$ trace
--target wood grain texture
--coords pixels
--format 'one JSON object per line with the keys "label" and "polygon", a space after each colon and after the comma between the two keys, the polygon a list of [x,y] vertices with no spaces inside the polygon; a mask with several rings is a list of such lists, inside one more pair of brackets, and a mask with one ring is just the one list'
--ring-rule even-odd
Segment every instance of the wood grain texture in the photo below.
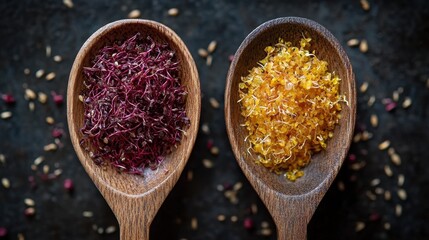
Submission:
{"label": "wood grain texture", "polygon": [[[306,239],[307,225],[319,203],[333,181],[339,170],[349,149],[354,128],[356,112],[356,97],[354,76],[350,62],[345,52],[334,36],[326,29],[317,23],[307,19],[295,17],[286,17],[272,20],[263,24],[250,33],[242,43],[235,54],[228,73],[225,94],[225,116],[228,135],[235,156],[239,165],[254,188],[268,209],[276,224],[278,233],[278,239]],[[346,96],[349,105],[343,104],[342,116],[339,125],[335,127],[333,138],[328,141],[326,150],[313,156],[309,165],[304,169],[305,175],[294,182],[287,181],[284,176],[274,174],[262,166],[255,163],[255,156],[247,152],[248,144],[244,140],[247,135],[247,130],[239,125],[245,121],[240,112],[238,85],[242,76],[246,76],[251,68],[257,66],[257,62],[265,57],[264,47],[277,43],[279,38],[292,42],[293,45],[298,46],[303,34],[312,38],[310,50],[315,50],[318,58],[328,62],[330,71],[335,71],[341,79],[340,93]]]}
{"label": "wood grain texture", "polygon": [[[67,94],[67,116],[71,140],[79,160],[111,208],[118,220],[120,227],[120,235],[122,240],[135,239],[148,239],[150,224],[162,203],[177,181],[190,155],[195,142],[198,130],[201,106],[201,98],[199,78],[195,63],[185,44],[171,29],[157,22],[146,20],[121,20],[109,24],[101,28],[90,37],[84,44],[77,55],[70,73]],[[91,66],[90,62],[101,48],[114,42],[128,39],[139,31],[144,36],[149,35],[156,41],[167,42],[176,53],[180,66],[180,77],[183,85],[189,93],[186,105],[186,111],[191,123],[186,135],[182,140],[179,146],[170,154],[166,158],[157,170],[146,170],[143,177],[120,173],[111,167],[103,168],[94,164],[88,153],[78,144],[82,136],[80,129],[83,125],[84,113],[83,104],[77,99],[84,87],[83,82],[84,78],[83,66]]]}

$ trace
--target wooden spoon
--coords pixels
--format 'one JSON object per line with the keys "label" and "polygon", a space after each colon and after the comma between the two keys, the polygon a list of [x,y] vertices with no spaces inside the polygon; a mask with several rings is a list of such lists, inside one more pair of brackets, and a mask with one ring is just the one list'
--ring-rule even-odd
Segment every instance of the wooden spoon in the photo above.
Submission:
{"label": "wooden spoon", "polygon": [[[355,83],[351,65],[345,52],[333,35],[326,29],[317,23],[308,19],[293,17],[286,17],[269,21],[263,24],[250,33],[239,47],[232,62],[228,73],[225,94],[225,114],[227,130],[234,154],[240,167],[270,212],[277,226],[278,239],[306,239],[307,226],[317,206],[333,181],[341,166],[350,146],[355,120],[356,102]],[[239,125],[245,121],[240,112],[238,85],[242,76],[246,76],[251,68],[257,66],[257,62],[266,56],[264,47],[276,44],[280,37],[298,47],[303,34],[312,38],[310,50],[315,50],[318,58],[328,62],[330,71],[335,71],[341,78],[340,92],[345,95],[349,105],[343,104],[342,117],[339,124],[334,131],[334,137],[328,141],[326,150],[312,156],[311,163],[304,169],[305,175],[294,182],[290,182],[282,175],[277,175],[271,172],[264,167],[255,163],[255,156],[247,152],[248,144],[244,140],[247,135],[247,130]]]}
{"label": "wooden spoon", "polygon": [[[201,102],[200,85],[197,71],[194,60],[183,42],[171,29],[157,22],[146,20],[121,20],[109,24],[101,28],[86,41],[80,50],[74,62],[70,75],[67,94],[67,115],[71,140],[79,159],[87,172],[113,211],[120,225],[120,238],[125,240],[132,239],[149,239],[149,227],[160,206],[177,181],[189,157],[197,135],[200,114]],[[126,40],[138,32],[144,36],[149,35],[156,41],[167,42],[175,52],[180,63],[180,77],[189,94],[186,105],[186,112],[191,124],[179,146],[170,154],[166,158],[156,170],[147,170],[143,177],[118,172],[111,167],[103,168],[95,164],[87,152],[80,146],[79,142],[82,137],[80,129],[83,125],[83,105],[78,98],[84,88],[83,83],[83,66],[90,66],[94,56],[103,47],[119,40]]]}

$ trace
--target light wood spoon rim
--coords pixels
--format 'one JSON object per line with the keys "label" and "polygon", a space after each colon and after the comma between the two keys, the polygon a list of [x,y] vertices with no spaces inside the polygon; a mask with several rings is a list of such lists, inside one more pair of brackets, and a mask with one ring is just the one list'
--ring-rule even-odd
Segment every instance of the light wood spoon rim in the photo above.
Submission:
{"label": "light wood spoon rim", "polygon": [[[119,222],[121,239],[148,239],[149,233],[149,227],[155,215],[162,203],[177,181],[189,158],[197,136],[201,107],[201,98],[199,77],[195,63],[186,45],[174,31],[162,24],[151,20],[135,19],[114,21],[102,27],[89,37],[78,52],[70,73],[67,92],[67,117],[71,141],[80,162],[111,208]],[[137,176],[118,172],[109,165],[104,169],[95,164],[89,156],[89,153],[82,148],[79,142],[82,137],[80,131],[83,121],[83,104],[77,99],[83,88],[82,84],[83,78],[82,70],[84,66],[90,66],[90,62],[99,49],[118,40],[125,40],[137,32],[141,32],[143,36],[150,35],[153,39],[168,42],[171,48],[175,51],[181,67],[179,73],[183,84],[188,92],[186,111],[191,123],[178,147],[169,154],[156,171],[146,170],[144,176]]]}
{"label": "light wood spoon rim", "polygon": [[[294,17],[283,17],[265,22],[250,33],[241,44],[235,54],[228,73],[225,94],[225,116],[228,136],[236,159],[243,172],[270,212],[276,224],[278,232],[278,239],[305,239],[307,225],[317,206],[328,189],[340,169],[351,143],[356,115],[356,97],[354,76],[350,62],[344,50],[334,36],[326,29],[318,23],[304,18]],[[319,59],[328,61],[330,70],[334,68],[342,80],[340,88],[340,92],[345,95],[349,106],[343,104],[342,117],[340,121],[340,125],[335,128],[334,138],[329,140],[327,150],[312,156],[312,162],[304,169],[305,175],[295,182],[290,182],[281,175],[277,175],[252,161],[253,155],[248,155],[244,138],[247,133],[246,129],[238,125],[243,122],[243,118],[240,114],[240,107],[238,103],[238,83],[241,77],[247,75],[249,70],[257,64],[265,55],[264,48],[277,42],[280,36],[286,41],[292,41],[295,46],[303,35],[308,35],[312,38],[310,50],[315,49]],[[328,166],[324,166],[320,160],[324,160]]]}

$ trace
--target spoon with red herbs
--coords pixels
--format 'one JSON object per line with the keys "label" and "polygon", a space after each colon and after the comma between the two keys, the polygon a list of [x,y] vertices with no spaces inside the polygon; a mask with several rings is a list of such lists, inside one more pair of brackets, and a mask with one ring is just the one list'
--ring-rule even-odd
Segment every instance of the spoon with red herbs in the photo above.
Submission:
{"label": "spoon with red herbs", "polygon": [[[225,94],[225,116],[228,136],[236,159],[243,172],[270,212],[277,227],[277,233],[278,239],[306,239],[307,231],[307,225],[318,205],[339,171],[350,145],[354,127],[356,110],[356,98],[354,77],[351,65],[345,52],[332,34],[326,29],[317,23],[308,19],[293,17],[286,17],[272,20],[261,25],[248,35],[235,54],[228,73]],[[240,105],[239,86],[242,77],[247,75],[252,68],[257,66],[258,62],[265,57],[264,49],[277,43],[280,37],[297,46],[304,35],[311,37],[311,51],[315,51],[316,55],[327,62],[330,69],[339,75],[341,82],[339,88],[340,94],[344,95],[347,101],[341,111],[341,117],[333,132],[333,136],[327,143],[326,149],[312,156],[311,161],[303,170],[305,175],[293,182],[288,180],[283,174],[278,175],[261,165],[256,163],[257,155],[249,150],[249,144],[245,140],[248,135],[247,129],[241,126],[245,120],[241,113]]]}
{"label": "spoon with red herbs", "polygon": [[147,20],[121,20],[109,24],[101,28],[86,41],[77,55],[70,74],[67,96],[67,115],[71,141],[81,163],[113,211],[120,224],[120,239],[148,239],[150,225],[162,203],[177,181],[191,153],[197,135],[201,104],[200,84],[196,67],[191,55],[182,40],[169,28],[156,22]]}

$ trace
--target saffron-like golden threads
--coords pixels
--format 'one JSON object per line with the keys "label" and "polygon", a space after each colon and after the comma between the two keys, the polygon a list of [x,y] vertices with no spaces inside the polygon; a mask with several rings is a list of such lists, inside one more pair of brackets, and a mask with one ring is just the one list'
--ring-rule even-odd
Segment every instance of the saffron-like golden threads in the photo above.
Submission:
{"label": "saffron-like golden threads", "polygon": [[249,150],[257,154],[256,162],[279,174],[284,173],[289,180],[294,181],[305,173],[300,169],[304,167],[309,163],[312,154],[325,149],[327,140],[333,136],[333,131],[340,118],[341,101],[347,101],[339,93],[340,78],[335,74],[328,71],[328,63],[317,58],[314,53],[306,49],[310,46],[311,38],[301,38],[299,47],[295,47],[289,42],[285,42],[281,38],[277,44],[265,48],[267,56],[258,63],[259,66],[250,70],[248,75],[240,79],[239,90],[241,109],[241,113],[245,118],[244,125],[248,131],[248,135],[245,140],[249,143]]}

